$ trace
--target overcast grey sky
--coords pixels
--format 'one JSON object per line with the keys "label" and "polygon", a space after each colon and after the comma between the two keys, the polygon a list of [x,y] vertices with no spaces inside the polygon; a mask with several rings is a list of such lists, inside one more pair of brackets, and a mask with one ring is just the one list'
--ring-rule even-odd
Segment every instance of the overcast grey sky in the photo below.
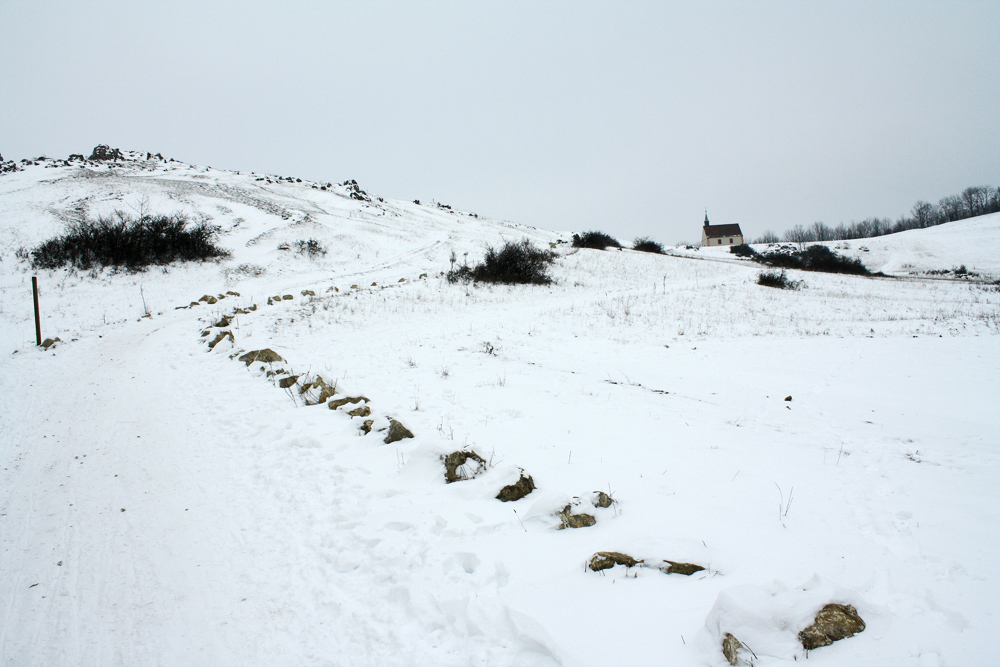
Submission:
{"label": "overcast grey sky", "polygon": [[608,231],[625,240],[645,234],[667,243],[697,239],[705,207],[714,223],[740,222],[748,236],[821,220],[833,225],[870,216],[899,217],[919,198],[933,201],[971,185],[1000,186],[1000,1],[962,2],[176,2],[55,2],[0,0],[0,151],[6,160],[89,151],[96,143],[155,152],[196,164],[333,181],[354,178],[371,193],[403,199],[434,199],[463,209],[551,229]]}

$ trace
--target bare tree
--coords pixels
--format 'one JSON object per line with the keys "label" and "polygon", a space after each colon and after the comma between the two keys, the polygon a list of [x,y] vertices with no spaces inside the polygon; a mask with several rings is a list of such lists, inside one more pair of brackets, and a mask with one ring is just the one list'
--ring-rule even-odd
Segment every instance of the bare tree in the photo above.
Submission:
{"label": "bare tree", "polygon": [[870,218],[859,222],[851,223],[855,231],[855,238],[868,238],[876,235],[875,231]]}
{"label": "bare tree", "polygon": [[944,221],[948,222],[963,219],[964,215],[965,207],[964,203],[961,197],[957,195],[951,195],[941,199],[939,203],[939,208],[942,213]]}
{"label": "bare tree", "polygon": [[127,206],[135,212],[140,221],[147,221],[151,216],[151,210],[150,199],[148,193],[142,193],[141,197],[137,199],[135,205],[125,202]]}
{"label": "bare tree", "polygon": [[989,200],[990,188],[987,186],[972,186],[965,189],[962,193],[961,197],[966,209],[967,217],[972,217],[984,214],[986,210],[986,206]]}
{"label": "bare tree", "polygon": [[796,225],[786,232],[784,237],[786,241],[798,244],[801,247],[807,242],[815,240],[812,235],[811,231],[806,229],[801,225]]}
{"label": "bare tree", "polygon": [[916,227],[921,228],[931,227],[935,209],[934,205],[924,201],[918,200],[911,209],[911,216],[915,223]]}
{"label": "bare tree", "polygon": [[810,231],[815,240],[823,242],[833,240],[833,231],[821,221],[818,221],[813,223]]}
{"label": "bare tree", "polygon": [[780,237],[774,232],[770,230],[765,230],[753,243],[767,243],[767,244],[780,242]]}

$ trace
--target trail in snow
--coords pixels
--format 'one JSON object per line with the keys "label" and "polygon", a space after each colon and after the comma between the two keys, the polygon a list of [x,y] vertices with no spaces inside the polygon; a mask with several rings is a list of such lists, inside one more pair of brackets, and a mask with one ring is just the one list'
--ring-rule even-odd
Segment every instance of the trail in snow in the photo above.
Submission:
{"label": "trail in snow", "polygon": [[[469,655],[530,659],[537,649],[525,644],[502,605],[488,605],[463,622],[471,598],[457,575],[423,578],[420,572],[453,558],[432,548],[432,537],[452,530],[441,517],[408,515],[413,498],[395,498],[406,490],[393,480],[396,464],[389,448],[376,458],[382,469],[375,469],[368,455],[356,461],[350,452],[362,446],[353,429],[322,412],[297,409],[270,386],[245,374],[225,356],[208,356],[200,346],[190,318],[177,315],[168,324],[147,322],[49,355],[29,353],[4,367],[7,387],[25,365],[32,368],[39,386],[54,390],[35,394],[22,419],[4,421],[4,432],[18,448],[5,462],[4,513],[27,521],[5,532],[3,557],[5,616],[20,623],[6,623],[0,639],[5,664],[135,664],[154,655],[167,663],[242,664],[248,662],[372,662],[407,665],[413,658],[450,663]],[[429,533],[410,530],[414,519],[433,524]],[[455,637],[455,622],[471,626]],[[496,576],[488,567],[483,585]]]}

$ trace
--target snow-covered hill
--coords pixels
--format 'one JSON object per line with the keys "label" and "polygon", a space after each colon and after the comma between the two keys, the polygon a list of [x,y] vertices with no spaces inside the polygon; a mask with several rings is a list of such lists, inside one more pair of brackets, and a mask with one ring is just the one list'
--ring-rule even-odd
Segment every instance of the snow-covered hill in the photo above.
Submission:
{"label": "snow-covered hill", "polygon": [[[971,278],[980,281],[996,281],[1000,276],[1000,212],[923,229],[913,230],[879,237],[853,240],[823,242],[839,254],[859,259],[869,270],[899,277],[916,277]],[[732,258],[728,248],[680,248],[671,250],[672,254],[691,257],[707,256],[719,260]],[[795,247],[791,243],[774,244],[753,244],[755,250],[764,251],[782,246]]]}
{"label": "snow-covered hill", "polygon": [[[989,663],[1000,589],[993,565],[1000,540],[1000,413],[1000,292],[983,277],[998,272],[996,215],[864,242],[866,265],[889,272],[966,267],[981,279],[911,280],[804,274],[798,292],[757,286],[759,267],[712,250],[677,256],[571,249],[562,234],[482,218],[439,205],[382,199],[357,187],[220,171],[128,152],[120,162],[43,161],[0,176],[0,600],[0,664],[410,664],[724,665],[723,635],[742,640],[741,659],[760,665],[792,665],[807,655],[795,636],[827,602],[853,604],[868,626],[862,633],[808,653],[810,664],[949,665]],[[62,340],[47,351],[35,349],[29,267],[24,251],[61,232],[69,222],[117,210],[175,212],[219,226],[228,260],[132,273],[39,271],[43,336]],[[452,262],[476,262],[486,245],[526,237],[557,252],[550,288],[449,285],[440,275]],[[481,454],[487,468],[473,479],[447,484],[442,457],[459,450]],[[644,563],[594,572],[586,565],[598,551],[620,551]],[[308,405],[317,376],[353,403]],[[538,489],[513,503],[495,497],[524,474]],[[595,519],[593,526],[559,529],[565,507]],[[237,357],[264,347],[283,360],[245,364]],[[691,576],[664,573],[669,560],[704,567]],[[385,444],[390,418],[416,435]],[[327,254],[298,251],[313,238]]]}
{"label": "snow-covered hill", "polygon": [[[148,308],[174,308],[170,295],[187,296],[177,290],[223,291],[237,285],[250,292],[311,281],[316,276],[350,282],[363,276],[383,282],[448,268],[451,251],[481,253],[483,244],[527,236],[538,242],[555,241],[559,235],[507,222],[488,221],[437,203],[420,204],[383,199],[367,193],[352,180],[340,185],[306,182],[296,178],[226,172],[155,158],[146,161],[144,153],[127,152],[123,161],[44,161],[0,178],[0,260],[7,269],[17,265],[17,255],[60,233],[74,220],[113,214],[117,209],[135,217],[140,211],[186,214],[193,222],[205,221],[220,228],[220,244],[234,253],[221,272],[216,265],[180,268],[187,280],[177,275],[165,280],[145,274],[137,280],[115,281],[115,301],[93,311],[101,323],[145,312],[137,285],[142,285]],[[310,258],[296,244],[314,238],[327,252]],[[3,271],[4,288],[24,284],[25,272]],[[78,277],[64,272],[52,276],[63,287]],[[51,319],[57,332],[60,322],[86,323],[86,314],[83,321],[76,317]],[[86,280],[72,291],[77,295],[94,281]],[[66,307],[76,308],[81,300],[72,295]],[[135,290],[122,289],[121,284],[136,285]],[[42,315],[52,317],[52,303]],[[2,306],[18,309],[14,302]]]}
{"label": "snow-covered hill", "polygon": [[847,241],[828,244],[845,254],[856,256],[873,270],[898,275],[945,275],[963,267],[968,271],[982,274],[995,280],[1000,274],[1000,212],[920,230],[912,230],[886,236],[856,241]]}

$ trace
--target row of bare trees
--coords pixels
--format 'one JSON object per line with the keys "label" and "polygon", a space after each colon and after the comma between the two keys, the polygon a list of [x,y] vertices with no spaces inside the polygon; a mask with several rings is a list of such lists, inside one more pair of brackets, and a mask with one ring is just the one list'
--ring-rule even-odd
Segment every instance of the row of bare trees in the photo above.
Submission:
{"label": "row of bare trees", "polygon": [[1000,211],[1000,187],[972,186],[964,190],[961,194],[944,197],[936,205],[920,200],[916,202],[908,215],[904,215],[895,221],[888,218],[874,217],[847,224],[842,223],[834,227],[818,221],[809,226],[795,225],[781,237],[769,230],[756,239],[754,243],[775,243],[783,240],[789,242],[798,243],[869,238],[912,229],[925,228],[949,222]]}

